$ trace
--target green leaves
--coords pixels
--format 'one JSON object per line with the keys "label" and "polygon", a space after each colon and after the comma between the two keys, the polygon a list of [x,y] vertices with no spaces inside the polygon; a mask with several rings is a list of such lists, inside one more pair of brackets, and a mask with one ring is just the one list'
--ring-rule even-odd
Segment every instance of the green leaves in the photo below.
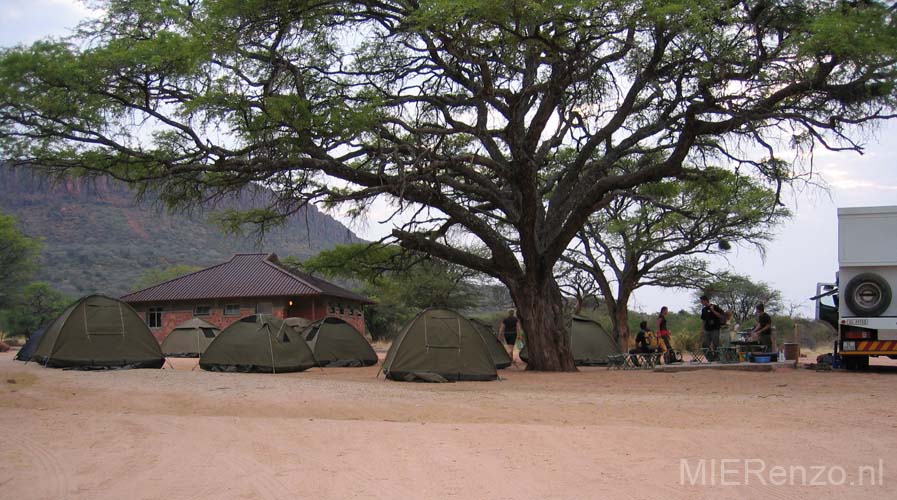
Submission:
{"label": "green leaves", "polygon": [[289,257],[282,262],[288,266],[299,267],[305,271],[362,283],[363,293],[378,303],[366,308],[368,326],[376,336],[381,337],[395,334],[401,325],[422,309],[430,307],[445,307],[455,309],[464,309],[477,305],[480,295],[473,281],[474,273],[459,266],[414,252],[404,251],[396,245],[367,244],[339,245],[301,263]]}
{"label": "green leaves", "polygon": [[71,301],[71,299],[44,282],[33,282],[24,287],[6,309],[0,311],[0,328],[8,335],[28,337],[41,326],[54,319],[64,310]]}
{"label": "green leaves", "polygon": [[41,243],[23,234],[18,227],[14,217],[0,213],[0,308],[12,301],[21,287],[30,279],[37,266],[37,258],[41,249]]}
{"label": "green leaves", "polygon": [[840,61],[851,61],[858,65],[873,64],[894,64],[894,53],[897,48],[897,21],[892,11],[879,2],[836,2],[827,11],[812,18],[807,26],[808,37],[801,47],[802,54],[833,57]]}

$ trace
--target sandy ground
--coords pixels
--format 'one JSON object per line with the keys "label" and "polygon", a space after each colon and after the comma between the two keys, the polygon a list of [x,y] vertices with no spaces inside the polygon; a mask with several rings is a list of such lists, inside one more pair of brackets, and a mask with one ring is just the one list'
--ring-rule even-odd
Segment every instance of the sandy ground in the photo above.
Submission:
{"label": "sandy ground", "polygon": [[[55,370],[13,361],[10,353],[0,355],[0,424],[7,433],[0,451],[0,498],[33,499],[83,498],[87,499],[498,498],[897,498],[897,370],[861,374],[788,369],[770,373],[704,371],[695,373],[620,372],[590,367],[573,374],[539,374],[513,368],[502,371],[503,381],[482,383],[410,384],[376,379],[377,367],[327,369],[280,375],[210,373],[192,369],[195,360],[176,360],[175,369],[87,372]],[[771,471],[781,465],[788,476],[783,479]],[[702,481],[698,469],[703,458],[706,471]]]}

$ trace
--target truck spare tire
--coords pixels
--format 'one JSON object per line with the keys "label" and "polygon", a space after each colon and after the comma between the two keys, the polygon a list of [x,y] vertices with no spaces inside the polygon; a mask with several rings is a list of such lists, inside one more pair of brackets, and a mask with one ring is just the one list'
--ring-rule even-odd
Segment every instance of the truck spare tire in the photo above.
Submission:
{"label": "truck spare tire", "polygon": [[891,288],[885,279],[872,272],[859,274],[849,281],[846,288],[844,297],[847,305],[853,313],[859,316],[877,316],[883,313],[890,305],[892,298]]}

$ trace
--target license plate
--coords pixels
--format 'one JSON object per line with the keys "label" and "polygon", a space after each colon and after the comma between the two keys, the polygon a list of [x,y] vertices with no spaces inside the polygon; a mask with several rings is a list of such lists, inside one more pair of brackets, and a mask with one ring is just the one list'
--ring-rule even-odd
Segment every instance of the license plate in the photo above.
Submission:
{"label": "license plate", "polygon": [[868,325],[868,319],[846,319],[846,323],[847,325],[856,326],[864,326]]}
{"label": "license plate", "polygon": [[845,351],[855,351],[856,349],[856,342],[854,341],[844,341],[842,344],[842,350]]}

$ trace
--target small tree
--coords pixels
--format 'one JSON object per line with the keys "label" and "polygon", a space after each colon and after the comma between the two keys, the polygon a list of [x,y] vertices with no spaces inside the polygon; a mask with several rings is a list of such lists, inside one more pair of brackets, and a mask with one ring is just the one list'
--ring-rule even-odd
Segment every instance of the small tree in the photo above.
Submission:
{"label": "small tree", "polygon": [[444,307],[454,309],[463,309],[477,305],[479,295],[475,281],[477,273],[458,265],[454,265],[419,253],[404,251],[396,245],[356,244],[337,246],[299,264],[294,258],[284,259],[285,264],[301,267],[304,271],[363,282],[363,292],[378,303],[365,308],[369,331],[376,337],[387,337],[397,333],[398,328],[420,310],[429,307]]}
{"label": "small tree", "polygon": [[782,309],[783,305],[781,292],[773,288],[765,282],[754,282],[747,276],[736,274],[725,274],[718,279],[711,283],[707,284],[703,291],[696,294],[696,302],[698,296],[705,294],[726,311],[732,311],[734,319],[740,323],[745,321],[753,316],[757,304],[764,304],[766,312],[771,315],[778,314]]}
{"label": "small tree", "polygon": [[18,228],[14,217],[0,213],[0,308],[9,305],[15,298],[17,293],[33,274],[37,266],[37,258],[41,249],[40,242],[23,234]]}
{"label": "small tree", "polygon": [[790,215],[788,210],[779,205],[776,192],[761,185],[750,178],[719,169],[711,169],[689,179],[645,184],[628,196],[618,198],[591,217],[584,230],[580,232],[575,246],[564,257],[566,265],[588,273],[594,280],[602,295],[612,321],[615,337],[623,347],[629,344],[628,303],[631,296],[639,287],[650,286],[673,288],[699,288],[716,279],[704,257],[724,253],[734,244],[752,246],[762,251],[765,242],[772,238],[772,229]]}
{"label": "small tree", "polygon": [[42,282],[33,282],[24,287],[7,309],[0,311],[0,322],[3,326],[4,331],[9,334],[27,337],[41,326],[55,318],[67,307],[71,300],[60,292],[52,288],[49,284]]}

